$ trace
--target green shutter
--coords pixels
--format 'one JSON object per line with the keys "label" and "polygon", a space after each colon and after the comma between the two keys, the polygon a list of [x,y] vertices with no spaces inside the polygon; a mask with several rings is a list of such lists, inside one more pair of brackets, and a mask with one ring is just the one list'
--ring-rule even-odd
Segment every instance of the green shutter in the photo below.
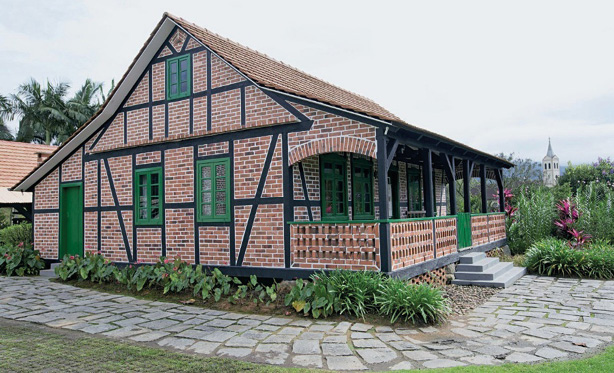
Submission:
{"label": "green shutter", "polygon": [[205,222],[230,222],[230,161],[228,157],[223,159],[205,160],[197,162],[197,215],[198,221]]}
{"label": "green shutter", "polygon": [[371,160],[357,159],[352,160],[352,186],[353,218],[356,219],[368,220],[374,218],[373,187],[373,168]]}
{"label": "green shutter", "polygon": [[191,72],[190,54],[180,56],[168,59],[166,63],[166,83],[167,99],[169,100],[187,97],[191,94],[192,77]]}
{"label": "green shutter", "polygon": [[457,213],[457,229],[458,249],[472,246],[471,216],[471,213]]}
{"label": "green shutter", "polygon": [[164,197],[163,192],[162,168],[159,167],[144,169],[137,169],[135,172],[134,189],[135,223],[138,225],[158,225],[163,223],[163,215],[162,202]]}
{"label": "green shutter", "polygon": [[348,220],[347,201],[347,168],[346,159],[340,155],[332,154],[320,156],[320,165],[321,187],[320,192],[322,220]]}

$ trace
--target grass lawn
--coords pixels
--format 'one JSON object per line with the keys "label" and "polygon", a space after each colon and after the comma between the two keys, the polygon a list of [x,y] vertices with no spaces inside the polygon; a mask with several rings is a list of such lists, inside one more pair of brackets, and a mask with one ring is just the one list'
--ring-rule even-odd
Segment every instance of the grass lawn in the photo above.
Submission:
{"label": "grass lawn", "polygon": [[[209,358],[152,347],[91,336],[80,332],[50,328],[35,324],[0,319],[0,372],[153,372],[158,371],[181,372],[250,372],[283,373],[315,372],[310,370],[268,366],[221,358]],[[614,372],[614,345],[598,355],[580,360],[529,365],[509,364],[497,367],[464,367],[428,371],[452,373],[473,372]]]}

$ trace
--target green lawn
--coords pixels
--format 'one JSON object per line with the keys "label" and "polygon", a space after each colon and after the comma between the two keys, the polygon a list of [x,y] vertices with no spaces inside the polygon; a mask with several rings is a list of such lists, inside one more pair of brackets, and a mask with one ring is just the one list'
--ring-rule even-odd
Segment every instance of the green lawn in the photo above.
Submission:
{"label": "green lawn", "polygon": [[[91,336],[78,332],[49,328],[34,324],[0,319],[0,372],[153,372],[157,371],[176,372],[219,372],[223,373],[238,372],[264,372],[268,373],[313,372],[309,370],[267,366],[221,358],[207,358],[189,354]],[[510,364],[498,367],[465,367],[428,371],[449,373],[470,372],[537,372],[541,373],[556,372],[614,372],[614,345],[601,354],[581,360],[530,365],[518,365]]]}

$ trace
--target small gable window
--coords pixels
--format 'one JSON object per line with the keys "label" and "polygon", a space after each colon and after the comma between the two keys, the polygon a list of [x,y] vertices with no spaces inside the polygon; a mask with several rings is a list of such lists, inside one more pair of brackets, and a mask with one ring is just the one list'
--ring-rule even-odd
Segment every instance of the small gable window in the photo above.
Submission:
{"label": "small gable window", "polygon": [[166,79],[167,99],[170,100],[186,97],[190,95],[191,87],[191,79],[190,54],[168,59],[166,63]]}

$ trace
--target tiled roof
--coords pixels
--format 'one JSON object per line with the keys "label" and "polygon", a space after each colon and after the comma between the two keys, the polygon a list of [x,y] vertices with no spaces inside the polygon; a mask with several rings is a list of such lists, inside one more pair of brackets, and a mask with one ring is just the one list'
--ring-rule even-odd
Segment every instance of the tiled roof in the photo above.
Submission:
{"label": "tiled roof", "polygon": [[385,120],[402,122],[401,119],[376,103],[369,99],[338,87],[315,77],[249,48],[239,44],[185,20],[167,13],[170,18],[228,62],[248,77],[260,85],[332,105]]}
{"label": "tiled roof", "polygon": [[25,176],[29,174],[38,164],[38,153],[42,153],[44,159],[57,148],[56,146],[33,144],[9,141],[0,141],[0,187],[11,187]]}

